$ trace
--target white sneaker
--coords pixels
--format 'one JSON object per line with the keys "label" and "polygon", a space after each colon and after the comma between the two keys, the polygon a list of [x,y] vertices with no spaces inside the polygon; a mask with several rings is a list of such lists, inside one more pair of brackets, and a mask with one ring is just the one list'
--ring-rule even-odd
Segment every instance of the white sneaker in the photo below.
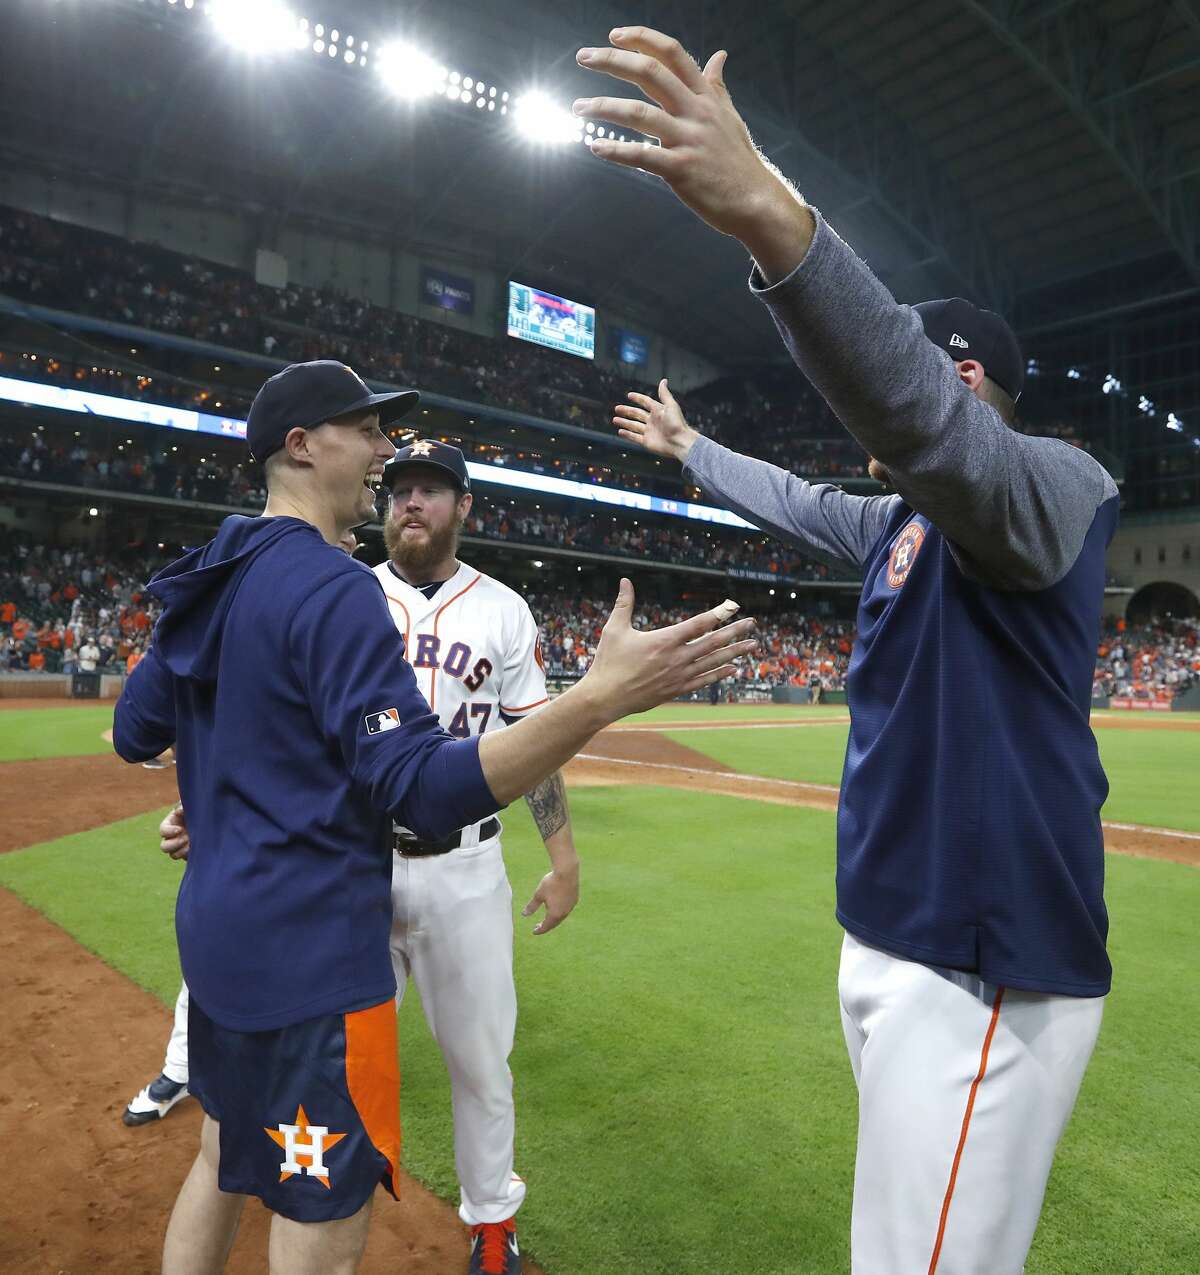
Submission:
{"label": "white sneaker", "polygon": [[158,1078],[145,1088],[127,1105],[122,1118],[124,1125],[135,1127],[163,1117],[178,1103],[190,1095],[186,1083],[176,1082],[161,1074]]}

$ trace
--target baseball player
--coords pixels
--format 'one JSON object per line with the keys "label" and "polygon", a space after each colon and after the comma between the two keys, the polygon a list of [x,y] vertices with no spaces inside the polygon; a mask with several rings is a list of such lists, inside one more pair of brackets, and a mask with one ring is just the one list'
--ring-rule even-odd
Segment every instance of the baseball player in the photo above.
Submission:
{"label": "baseball player", "polygon": [[[492,818],[440,842],[423,841],[397,828],[393,872],[392,954],[400,997],[410,974],[451,1076],[456,1161],[461,1188],[460,1217],[472,1230],[471,1274],[512,1275],[521,1269],[514,1217],[525,1195],[525,1183],[513,1170],[514,1107],[508,1062],[516,1024],[511,893],[502,858],[499,821]],[[456,559],[458,536],[473,501],[465,458],[457,447],[422,439],[400,450],[384,471],[384,487],[392,494],[384,528],[389,558],[375,569],[423,694],[449,734],[461,739],[500,730],[548,703],[537,625],[524,599],[500,582]],[[562,777],[556,773],[526,796],[552,863],[523,912],[527,916],[544,904],[547,914],[534,930],[544,934],[562,921],[578,900],[579,872]]]}
{"label": "baseball player", "polygon": [[596,732],[620,717],[729,674],[729,660],[753,648],[747,620],[725,625],[730,605],[653,633],[632,630],[633,589],[625,580],[587,677],[536,716],[502,731],[457,739],[442,730],[419,691],[376,578],[335,546],[341,534],[369,519],[384,466],[396,451],[380,428],[416,405],[415,391],[376,395],[344,364],[324,360],[290,366],[266,382],[251,407],[246,434],[253,454],[264,463],[268,498],[262,518],[229,517],[213,540],[157,574],[148,589],[165,604],[149,653],[129,677],[114,712],[114,746],[123,759],[141,762],[173,745],[191,844],[175,911],[181,962],[188,987],[188,1086],[205,1108],[200,1151],[175,1203],[164,1244],[165,1275],[221,1271],[247,1195],[258,1196],[272,1211],[269,1269],[291,1275],[342,1275],[358,1268],[376,1184],[394,1190],[400,1152],[394,978],[390,956],[392,821],[430,843],[477,824],[548,778]]}
{"label": "baseball player", "polygon": [[688,428],[666,385],[615,410],[621,436],[683,461],[692,479],[765,530],[864,570],[857,634],[847,682],[851,722],[838,815],[837,916],[845,930],[839,984],[843,1028],[859,1093],[859,1125],[851,1236],[854,1273],[1018,1275],[1032,1240],[1056,1144],[1073,1108],[1110,986],[1100,810],[1108,789],[1089,724],[1090,690],[1103,593],[1105,551],[1118,517],[1118,492],[1110,476],[1087,454],[1058,440],[1024,437],[1010,428],[1025,366],[1005,321],[960,299],[900,307],[840,238],[761,158],[724,88],[722,52],[701,71],[676,42],[644,27],[612,32],[612,48],[581,50],[579,62],[638,85],[658,106],[621,98],[582,101],[576,110],[660,137],[661,148],[604,141],[593,147],[602,158],[655,172],[710,225],[743,241],[755,260],[750,285],[767,305],[796,363],[825,397],[896,494],[857,498],[720,447]]}
{"label": "baseball player", "polygon": [[[498,819],[492,818],[438,842],[422,841],[400,827],[394,832],[392,955],[400,1001],[410,973],[451,1076],[462,1220],[472,1228],[471,1275],[516,1275],[521,1269],[514,1216],[525,1195],[525,1183],[513,1171],[514,1114],[509,1060],[516,1024],[511,893],[501,854]],[[473,502],[465,459],[458,447],[421,440],[401,450],[384,470],[384,487],[393,494],[384,532],[390,557],[376,569],[421,690],[449,733],[460,738],[502,728],[548,703],[536,624],[524,599],[501,583],[456,560],[458,535]],[[528,916],[544,904],[547,914],[534,933],[546,933],[564,920],[578,900],[579,872],[562,777],[557,772],[526,797],[550,856],[551,866],[523,912]],[[187,1094],[187,984],[180,993],[162,1074],[129,1104],[123,1122],[135,1126],[161,1117]],[[161,827],[165,852],[186,855],[187,836],[179,809]]]}
{"label": "baseball player", "polygon": [[[122,1116],[123,1124],[132,1127],[138,1127],[162,1118],[189,1095],[187,1033],[189,995],[187,985],[183,982],[174,1008],[172,1029],[168,1040],[162,1069],[158,1077],[140,1091],[127,1105]],[[181,805],[177,805],[160,825],[161,849],[173,858],[187,859],[188,841]],[[360,544],[353,530],[347,530],[338,538],[337,545],[352,557]]]}

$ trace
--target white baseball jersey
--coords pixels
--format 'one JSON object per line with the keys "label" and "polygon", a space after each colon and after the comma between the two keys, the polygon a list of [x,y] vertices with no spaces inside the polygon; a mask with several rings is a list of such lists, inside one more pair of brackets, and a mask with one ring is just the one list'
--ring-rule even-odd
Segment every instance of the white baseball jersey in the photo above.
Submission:
{"label": "white baseball jersey", "polygon": [[[459,1216],[467,1225],[511,1219],[524,1201],[526,1186],[514,1169],[515,1116],[508,1059],[513,1046],[517,1009],[512,969],[513,933],[512,896],[497,835],[479,842],[479,824],[462,830],[459,849],[426,859],[394,856],[391,948],[400,999],[410,975],[420,992],[422,1007],[450,1074],[455,1132],[455,1164],[461,1187]],[[465,564],[429,598],[403,581],[387,562],[375,568],[420,687],[445,728],[461,739],[497,729],[540,708],[547,700],[537,627],[526,601],[505,585]]]}
{"label": "white baseball jersey", "polygon": [[[399,576],[387,560],[375,568],[419,686],[444,728],[459,739],[503,728],[506,722],[529,714],[547,702],[544,668],[536,622],[525,600],[512,589],[465,563],[430,599]],[[463,844],[472,844],[465,830]]]}

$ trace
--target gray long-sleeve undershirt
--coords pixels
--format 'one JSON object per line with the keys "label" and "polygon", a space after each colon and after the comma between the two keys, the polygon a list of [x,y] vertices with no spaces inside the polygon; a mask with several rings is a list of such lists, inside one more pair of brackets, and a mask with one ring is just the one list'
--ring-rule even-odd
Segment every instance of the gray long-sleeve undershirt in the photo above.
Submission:
{"label": "gray long-sleeve undershirt", "polygon": [[[943,532],[962,570],[985,586],[1011,590],[1039,590],[1061,580],[1077,556],[1099,505],[1118,493],[1112,478],[1092,457],[1062,441],[1017,434],[961,381],[949,356],[927,340],[918,314],[900,304],[819,215],[809,253],[789,276],[768,288],[755,267],[750,288],[767,306],[797,366],[825,398],[852,436],[888,469],[900,498]],[[823,484],[810,484],[780,469],[700,439],[685,458],[685,470],[706,491],[767,531],[828,557],[860,566],[899,497],[857,497]]]}

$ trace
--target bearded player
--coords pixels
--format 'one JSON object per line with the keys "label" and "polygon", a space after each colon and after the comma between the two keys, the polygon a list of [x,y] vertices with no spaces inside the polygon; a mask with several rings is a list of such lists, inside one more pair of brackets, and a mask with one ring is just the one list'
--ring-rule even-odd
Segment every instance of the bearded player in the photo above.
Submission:
{"label": "bearded player", "polygon": [[[502,857],[499,820],[491,817],[440,842],[423,841],[397,827],[394,842],[392,956],[400,998],[410,974],[451,1077],[457,1172],[461,1188],[460,1218],[472,1228],[471,1273],[513,1275],[521,1268],[513,1218],[525,1195],[525,1183],[513,1171],[514,1106],[508,1061],[516,1024],[511,891]],[[391,493],[384,531],[389,559],[375,568],[422,692],[448,733],[463,738],[499,730],[548,702],[536,623],[525,601],[511,589],[457,559],[458,538],[473,501],[465,459],[458,447],[419,440],[399,451],[384,471],[384,489]],[[546,914],[533,932],[548,933],[570,913],[579,898],[579,869],[561,773],[555,773],[526,796],[552,865],[524,909],[527,916],[544,905]]]}

